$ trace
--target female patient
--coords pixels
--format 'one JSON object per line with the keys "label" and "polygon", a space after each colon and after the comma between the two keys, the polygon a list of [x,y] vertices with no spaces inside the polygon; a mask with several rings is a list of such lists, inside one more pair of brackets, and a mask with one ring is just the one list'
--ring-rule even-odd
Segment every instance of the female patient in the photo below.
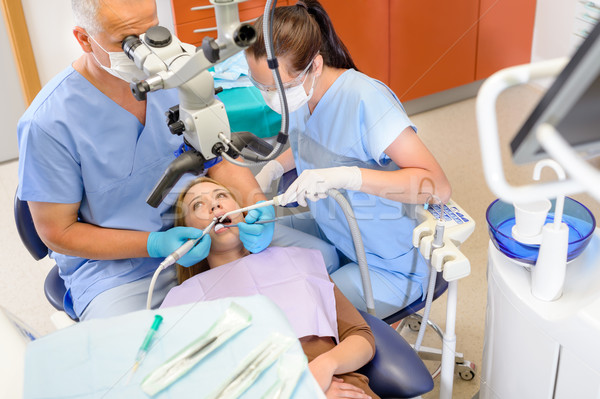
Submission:
{"label": "female patient", "polygon": [[[326,270],[322,257],[318,251],[301,248],[271,247],[260,253],[252,254],[245,249],[238,235],[238,228],[226,228],[210,231],[211,247],[208,257],[198,264],[187,268],[177,265],[178,280],[181,286],[173,288],[166,298],[162,306],[169,306],[207,299],[191,288],[201,279],[206,279],[238,266],[242,262],[246,265],[255,265],[254,269],[259,269],[270,259],[276,258],[282,266],[276,274],[287,273],[290,269],[289,264],[293,263],[308,270],[308,274],[315,275],[314,271],[322,269],[323,283],[327,285],[331,295],[327,296],[326,288],[320,296],[330,299],[319,309],[292,298],[287,300],[297,306],[311,306],[304,311],[325,314],[330,307],[337,330],[328,336],[318,335],[295,330],[309,362],[309,369],[325,393],[328,398],[362,398],[377,397],[368,386],[368,377],[354,372],[373,358],[375,349],[373,336],[367,324],[355,308],[328,279]],[[239,207],[237,201],[228,189],[212,179],[202,177],[194,181],[179,196],[176,213],[176,225],[184,225],[204,229],[213,219]],[[227,275],[228,287],[219,290],[218,296],[236,296],[236,292],[232,292],[231,276],[241,279],[243,274],[236,271]],[[238,212],[224,220],[224,226],[244,222],[244,215]],[[274,296],[264,293],[272,299],[286,312],[286,306],[277,301],[286,302],[285,295]],[[287,315],[292,325],[296,314],[290,315],[288,310]],[[304,281],[300,286],[311,285]],[[222,266],[224,269],[212,270]]]}

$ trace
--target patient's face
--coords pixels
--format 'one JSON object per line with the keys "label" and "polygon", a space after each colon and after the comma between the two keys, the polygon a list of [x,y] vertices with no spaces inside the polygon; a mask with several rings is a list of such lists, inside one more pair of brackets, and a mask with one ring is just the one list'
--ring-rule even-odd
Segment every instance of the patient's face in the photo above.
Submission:
{"label": "patient's face", "polygon": [[[241,208],[231,194],[225,187],[209,182],[201,182],[191,187],[183,198],[183,203],[185,215],[185,225],[202,229],[206,228],[215,217],[219,217],[230,211]],[[225,228],[216,233],[214,229],[210,230],[211,239],[219,241],[230,240],[233,238],[239,240],[239,233],[237,228]],[[229,216],[230,222],[225,221],[224,225],[237,223],[245,221],[242,213],[239,213]]]}

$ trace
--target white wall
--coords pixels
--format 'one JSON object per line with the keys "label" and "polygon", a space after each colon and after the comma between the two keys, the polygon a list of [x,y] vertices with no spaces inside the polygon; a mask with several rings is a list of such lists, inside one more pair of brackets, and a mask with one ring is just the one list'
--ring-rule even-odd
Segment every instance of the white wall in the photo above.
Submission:
{"label": "white wall", "polygon": [[70,10],[70,0],[21,0],[27,24],[40,79],[42,86],[46,84],[52,77],[65,68],[80,55],[80,49],[72,33],[73,21]]}
{"label": "white wall", "polygon": [[538,0],[536,10],[532,51],[532,62],[572,55],[572,37],[576,8],[578,0]]}

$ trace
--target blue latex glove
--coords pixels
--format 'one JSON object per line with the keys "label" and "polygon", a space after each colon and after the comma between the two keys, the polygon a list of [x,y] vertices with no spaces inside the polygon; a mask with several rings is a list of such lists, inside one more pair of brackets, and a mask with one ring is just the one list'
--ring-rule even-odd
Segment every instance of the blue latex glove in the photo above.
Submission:
{"label": "blue latex glove", "polygon": [[[147,241],[147,250],[150,257],[165,258],[190,239],[198,239],[202,234],[202,230],[191,227],[175,227],[163,232],[151,232]],[[197,245],[176,262],[185,267],[191,266],[197,263],[207,257],[211,246],[211,239],[207,233]]]}
{"label": "blue latex glove", "polygon": [[260,252],[268,247],[272,240],[274,232],[274,223],[254,224],[256,221],[271,220],[275,218],[275,210],[273,206],[269,206],[251,210],[245,218],[245,223],[239,223],[238,226],[240,239],[246,249],[253,253],[257,253]]}

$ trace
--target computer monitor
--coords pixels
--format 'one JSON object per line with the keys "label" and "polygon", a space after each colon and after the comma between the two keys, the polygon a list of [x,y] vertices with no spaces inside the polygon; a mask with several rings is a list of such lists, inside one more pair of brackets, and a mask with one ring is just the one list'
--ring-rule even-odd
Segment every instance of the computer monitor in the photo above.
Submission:
{"label": "computer monitor", "polygon": [[537,140],[535,135],[537,127],[543,123],[550,123],[573,148],[587,158],[600,154],[600,23],[598,23],[589,35],[582,43],[571,59],[542,98],[511,142],[514,163],[526,163],[549,157]]}

